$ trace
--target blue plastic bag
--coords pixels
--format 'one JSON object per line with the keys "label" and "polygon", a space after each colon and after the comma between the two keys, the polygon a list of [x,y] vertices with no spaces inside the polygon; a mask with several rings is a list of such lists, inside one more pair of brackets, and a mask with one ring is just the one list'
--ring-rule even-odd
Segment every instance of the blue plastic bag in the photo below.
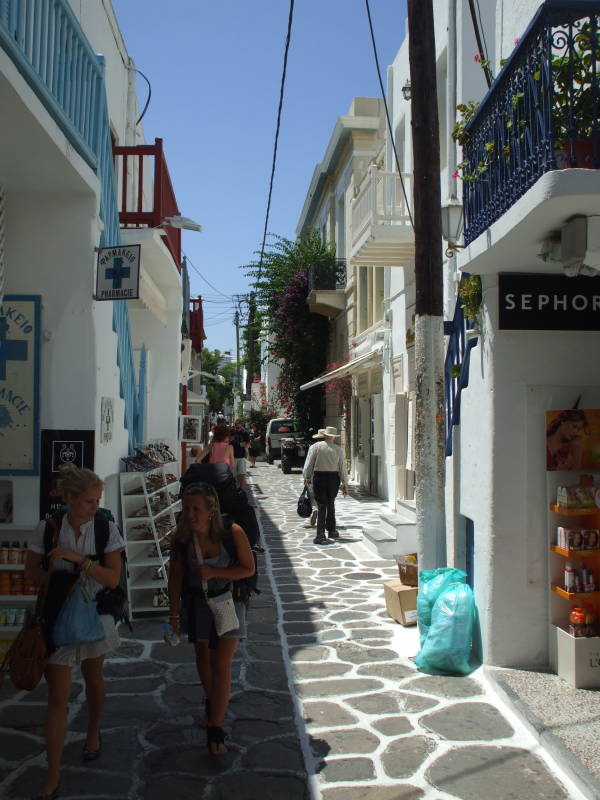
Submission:
{"label": "blue plastic bag", "polygon": [[447,587],[438,598],[433,607],[430,626],[424,643],[415,659],[415,664],[425,671],[467,675],[479,665],[473,657],[473,638],[477,614],[473,593],[470,587],[463,583],[456,583]]}
{"label": "blue plastic bag", "polygon": [[419,588],[417,598],[417,619],[420,636],[420,646],[422,647],[426,639],[431,622],[432,608],[440,595],[451,583],[460,583],[466,580],[466,573],[458,569],[445,567],[434,570],[422,570],[419,575]]}
{"label": "blue plastic bag", "polygon": [[64,603],[57,617],[52,634],[52,638],[56,647],[66,647],[101,641],[105,638],[105,630],[97,610],[96,603],[87,593],[80,584],[76,583]]}

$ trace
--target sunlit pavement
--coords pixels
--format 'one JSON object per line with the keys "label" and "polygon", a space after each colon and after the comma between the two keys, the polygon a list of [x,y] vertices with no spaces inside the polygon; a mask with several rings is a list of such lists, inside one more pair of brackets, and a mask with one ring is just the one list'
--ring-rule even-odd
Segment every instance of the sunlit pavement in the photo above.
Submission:
{"label": "sunlit pavement", "polygon": [[[103,720],[102,758],[85,766],[80,758],[85,732],[84,691],[79,675],[74,683],[60,795],[61,799],[123,800],[293,800],[322,797],[328,800],[412,800],[418,798],[476,800],[578,800],[583,796],[560,775],[511,713],[503,708],[478,674],[470,678],[445,678],[419,675],[409,659],[418,648],[416,628],[403,628],[385,615],[382,580],[397,576],[395,564],[372,555],[361,541],[362,527],[373,527],[383,506],[376,499],[358,496],[337,500],[339,541],[324,547],[313,545],[314,529],[295,512],[301,486],[300,472],[285,476],[276,467],[261,463],[250,471],[251,489],[260,512],[266,553],[260,559],[262,593],[251,601],[247,641],[241,644],[234,665],[233,692],[227,722],[229,753],[221,759],[209,756],[199,722],[203,700],[189,644],[171,648],[161,642],[161,619],[137,621],[133,635],[122,633],[122,647],[106,664],[108,696]],[[45,760],[42,735],[46,688],[43,684],[32,693],[14,692],[6,682],[0,693],[0,797],[23,800],[40,789]]]}

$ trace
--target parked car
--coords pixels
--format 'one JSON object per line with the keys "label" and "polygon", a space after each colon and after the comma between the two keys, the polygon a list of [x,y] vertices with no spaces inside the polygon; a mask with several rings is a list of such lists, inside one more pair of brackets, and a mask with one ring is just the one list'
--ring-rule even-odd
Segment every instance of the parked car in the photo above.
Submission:
{"label": "parked car", "polygon": [[274,418],[269,421],[267,425],[265,437],[265,445],[266,459],[269,464],[273,464],[274,458],[281,458],[281,439],[294,433],[294,425],[293,420],[286,418]]}

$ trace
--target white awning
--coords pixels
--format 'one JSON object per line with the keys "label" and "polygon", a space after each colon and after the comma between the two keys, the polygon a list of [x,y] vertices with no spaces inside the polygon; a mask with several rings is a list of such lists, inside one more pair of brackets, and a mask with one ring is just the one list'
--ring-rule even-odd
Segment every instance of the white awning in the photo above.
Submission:
{"label": "white awning", "polygon": [[381,362],[382,345],[369,352],[351,360],[345,364],[300,386],[300,390],[307,390],[336,378],[344,377],[370,368]]}

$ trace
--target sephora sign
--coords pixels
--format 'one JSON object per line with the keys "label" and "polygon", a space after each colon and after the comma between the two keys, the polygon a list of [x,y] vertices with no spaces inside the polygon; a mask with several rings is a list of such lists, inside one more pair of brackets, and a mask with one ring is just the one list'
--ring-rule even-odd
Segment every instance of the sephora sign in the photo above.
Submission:
{"label": "sephora sign", "polygon": [[504,273],[499,275],[499,328],[507,330],[549,330],[596,331],[600,330],[600,277],[591,277],[583,276],[570,278],[560,274],[516,274]]}

